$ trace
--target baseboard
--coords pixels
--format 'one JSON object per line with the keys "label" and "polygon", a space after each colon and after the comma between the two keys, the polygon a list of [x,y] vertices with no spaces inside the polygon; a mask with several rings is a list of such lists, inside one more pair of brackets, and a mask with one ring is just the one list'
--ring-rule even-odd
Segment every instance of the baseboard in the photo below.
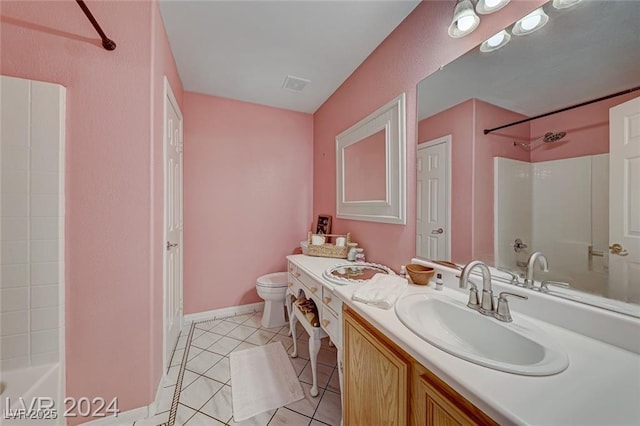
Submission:
{"label": "baseboard", "polygon": [[256,303],[236,306],[191,314],[185,315],[183,319],[185,324],[199,321],[224,318],[261,311],[264,309],[264,302],[260,302]]}
{"label": "baseboard", "polygon": [[98,426],[119,426],[131,424],[141,419],[146,419],[149,415],[149,406],[145,406],[119,413],[117,416],[111,416],[83,423],[83,425]]}

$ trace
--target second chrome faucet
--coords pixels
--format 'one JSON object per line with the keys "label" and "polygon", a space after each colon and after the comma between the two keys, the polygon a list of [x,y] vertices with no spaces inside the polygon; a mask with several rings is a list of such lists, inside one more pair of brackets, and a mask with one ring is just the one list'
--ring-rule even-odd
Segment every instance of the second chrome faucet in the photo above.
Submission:
{"label": "second chrome faucet", "polygon": [[[513,296],[524,299],[528,299],[528,297],[508,292],[501,292],[498,301],[498,309],[495,308],[493,294],[490,271],[487,265],[481,261],[477,260],[468,263],[463,269],[460,276],[459,287],[466,288],[470,284],[472,288],[470,289],[469,300],[467,306],[478,311],[483,315],[492,316],[501,321],[508,322],[512,321],[506,296]],[[481,299],[479,300],[477,287],[469,278],[472,270],[476,268],[480,269],[483,279]]]}

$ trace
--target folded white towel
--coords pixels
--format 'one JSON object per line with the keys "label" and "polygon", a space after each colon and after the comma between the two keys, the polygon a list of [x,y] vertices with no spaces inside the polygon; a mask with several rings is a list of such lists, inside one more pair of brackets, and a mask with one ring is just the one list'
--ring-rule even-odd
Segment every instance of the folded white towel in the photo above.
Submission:
{"label": "folded white towel", "polygon": [[402,293],[408,284],[407,280],[401,276],[384,274],[379,274],[374,275],[369,281],[361,285],[352,295],[352,300],[361,302],[384,309],[390,309],[394,304],[396,300]]}

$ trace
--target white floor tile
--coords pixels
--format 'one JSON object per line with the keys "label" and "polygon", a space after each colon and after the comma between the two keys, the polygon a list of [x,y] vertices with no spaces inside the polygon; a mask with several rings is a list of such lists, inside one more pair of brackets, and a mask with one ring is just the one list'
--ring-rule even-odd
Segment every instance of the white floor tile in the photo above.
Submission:
{"label": "white floor tile", "polygon": [[269,426],[273,426],[308,425],[311,419],[300,414],[289,410],[285,408],[279,408],[269,423]]}
{"label": "white floor tile", "polygon": [[275,333],[262,329],[256,331],[246,339],[247,342],[252,343],[258,345],[264,345],[272,339],[275,335]]}
{"label": "white floor tile", "polygon": [[175,420],[175,425],[185,425],[190,418],[196,413],[196,411],[182,404],[178,404]]}
{"label": "white floor tile", "polygon": [[198,374],[185,370],[182,383],[182,391],[183,391],[189,387],[199,376]]}
{"label": "white floor tile", "polygon": [[197,410],[205,404],[211,397],[222,388],[223,384],[214,380],[201,376],[188,387],[181,392],[180,399],[180,403]]}
{"label": "white floor tile", "polygon": [[171,386],[175,386],[175,385],[177,381],[178,374],[180,370],[180,367],[181,366],[177,365],[169,368],[168,374],[164,376],[162,380],[162,386],[165,387]]}
{"label": "white floor tile", "polygon": [[184,349],[186,345],[187,337],[187,333],[181,333],[181,334],[178,340],[175,348],[176,350],[180,349]]}
{"label": "white floor tile", "polygon": [[242,350],[254,348],[258,346],[251,343],[249,343],[245,341],[232,350],[232,352],[234,352]]}
{"label": "white floor tile", "polygon": [[340,393],[339,374],[338,370],[339,369],[335,368],[327,385],[327,390],[329,390],[333,392]]}
{"label": "white floor tile", "polygon": [[169,414],[167,413],[163,413],[154,416],[147,419],[138,420],[133,423],[134,426],[157,426],[162,424],[168,421]]}
{"label": "white floor tile", "polygon": [[272,410],[267,412],[259,414],[253,417],[248,419],[241,422],[237,422],[232,418],[228,425],[233,426],[266,426],[274,415],[276,410]]}
{"label": "white floor tile", "polygon": [[242,324],[250,326],[257,328],[261,328],[262,313],[258,314],[253,315]]}
{"label": "white floor tile", "polygon": [[212,330],[209,330],[222,335],[225,335],[234,329],[239,326],[239,324],[234,322],[228,321],[222,321],[211,329]]}
{"label": "white floor tile", "polygon": [[195,339],[201,335],[206,332],[206,331],[196,328],[195,328],[192,336],[192,340]]}
{"label": "white floor tile", "polygon": [[[333,372],[333,368],[319,363],[318,362],[316,372],[317,370],[317,383],[319,388],[325,388]],[[299,376],[300,381],[307,383],[312,384],[312,367],[310,361]]]}
{"label": "white floor tile", "polygon": [[175,386],[172,387],[162,388],[159,393],[155,412],[150,414],[156,415],[162,413],[168,412],[171,408],[173,397],[175,390]]}
{"label": "white floor tile", "polygon": [[225,319],[228,321],[234,322],[240,324],[241,324],[248,320],[253,314],[254,313],[249,313],[247,314],[238,315],[227,318]]}
{"label": "white floor tile", "polygon": [[230,378],[230,369],[229,358],[224,357],[217,363],[203,374],[210,378],[218,381],[222,383],[227,383]]}
{"label": "white floor tile", "polygon": [[225,423],[221,422],[202,413],[198,412],[187,422],[187,426],[210,426],[225,425]]}
{"label": "white floor tile", "polygon": [[222,336],[218,334],[209,332],[206,332],[195,338],[192,341],[192,346],[194,346],[202,349],[206,349],[221,338]]}
{"label": "white floor tile", "polygon": [[340,425],[342,414],[341,400],[340,395],[326,390],[323,395],[315,415],[314,418],[322,422],[332,425]]}
{"label": "white floor tile", "polygon": [[221,320],[206,320],[208,321],[204,321],[196,323],[195,327],[203,330],[208,331],[221,322],[223,321]]}
{"label": "white floor tile", "polygon": [[244,325],[240,325],[234,329],[227,334],[228,338],[229,337],[235,338],[239,340],[243,340],[247,338],[255,332],[256,330],[255,328]]}
{"label": "white floor tile", "polygon": [[328,424],[324,423],[323,423],[314,419],[313,419],[309,425],[310,426],[325,426]]}
{"label": "white floor tile", "polygon": [[188,356],[188,360],[190,360],[194,358],[200,354],[204,349],[196,347],[192,345],[191,345],[189,349]]}
{"label": "white floor tile", "polygon": [[[318,363],[319,363],[333,367],[337,366],[337,350],[333,349],[325,348],[321,347],[318,356]],[[325,340],[327,339],[322,339]]]}
{"label": "white floor tile", "polygon": [[232,400],[231,387],[225,385],[210,399],[200,408],[200,411],[227,424],[232,417]]}
{"label": "white floor tile", "polygon": [[320,396],[312,397],[310,394],[311,385],[306,383],[301,383],[304,392],[305,398],[290,404],[286,405],[286,407],[292,410],[309,417],[313,416],[321,400]]}
{"label": "white floor tile", "polygon": [[196,357],[187,362],[186,368],[191,371],[200,374],[202,374],[208,370],[217,363],[223,358],[223,356],[207,351],[203,351]]}
{"label": "white floor tile", "polygon": [[[276,334],[270,341],[269,343],[273,342],[280,341],[287,352],[290,353],[292,349],[293,345],[293,339],[290,337],[278,334]],[[299,341],[298,340],[299,347],[301,342]],[[308,343],[304,343],[307,345],[308,347]],[[307,352],[308,354],[308,349]]]}
{"label": "white floor tile", "polygon": [[184,352],[184,348],[182,349],[176,349],[173,354],[171,359],[170,366],[177,366],[181,365]]}
{"label": "white floor tile", "polygon": [[242,342],[238,340],[231,338],[227,337],[223,337],[209,347],[207,350],[221,355],[226,356]]}
{"label": "white floor tile", "polygon": [[309,361],[305,359],[301,358],[289,358],[293,366],[297,376],[299,376],[301,372],[302,372]]}

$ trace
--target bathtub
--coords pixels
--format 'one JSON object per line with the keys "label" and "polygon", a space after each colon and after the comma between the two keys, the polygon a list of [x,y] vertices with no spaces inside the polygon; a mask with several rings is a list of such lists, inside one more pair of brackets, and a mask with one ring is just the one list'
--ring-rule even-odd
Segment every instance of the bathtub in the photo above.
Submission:
{"label": "bathtub", "polygon": [[[2,389],[0,409],[0,422],[3,426],[16,425],[60,425],[65,424],[61,418],[64,409],[60,395],[60,364],[50,364],[0,372],[0,380]],[[46,406],[52,400],[58,419],[37,419],[21,420],[11,419],[11,415],[23,407],[22,400],[27,407],[37,398]],[[31,414],[35,416],[43,416],[50,417],[50,410],[45,409]]]}

